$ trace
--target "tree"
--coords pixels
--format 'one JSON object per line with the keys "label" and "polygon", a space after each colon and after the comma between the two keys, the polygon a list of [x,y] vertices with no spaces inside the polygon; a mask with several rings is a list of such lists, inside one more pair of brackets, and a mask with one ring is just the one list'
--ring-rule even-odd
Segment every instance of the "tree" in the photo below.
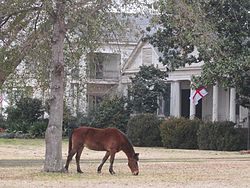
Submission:
{"label": "tree", "polygon": [[131,100],[129,103],[131,106],[132,110],[136,113],[156,113],[159,106],[158,105],[158,101],[159,97],[163,96],[165,92],[169,89],[165,81],[165,76],[166,78],[165,72],[163,72],[152,65],[150,66],[145,66],[145,65],[140,67],[140,72],[136,73],[134,78],[131,78],[132,82],[131,89],[130,87],[129,94]]}
{"label": "tree", "polygon": [[92,51],[108,38],[115,38],[114,33],[118,34],[122,25],[117,21],[115,11],[118,12],[120,7],[126,6],[130,1],[124,1],[118,4],[114,1],[96,1],[80,0],[76,1],[58,0],[31,0],[27,1],[17,0],[3,0],[0,2],[1,8],[0,12],[1,44],[0,81],[0,87],[9,75],[23,60],[33,61],[37,61],[41,63],[49,63],[51,68],[51,83],[50,116],[48,125],[45,136],[46,148],[44,171],[49,172],[55,172],[62,171],[62,129],[63,113],[64,73],[65,60],[77,61],[82,54]]}
{"label": "tree", "polygon": [[224,87],[234,87],[241,98],[248,99],[244,102],[250,103],[250,93],[243,92],[245,89],[242,84],[245,74],[250,68],[250,41],[249,37],[250,1],[240,1],[232,0],[218,1],[208,0],[201,1],[171,0],[169,1],[160,1],[160,16],[157,23],[161,26],[154,35],[150,37],[150,42],[162,52],[163,56],[160,60],[169,67],[170,71],[185,65],[187,63],[189,64],[204,61],[201,77],[194,77],[193,80],[197,88],[201,85],[213,85],[218,83]]}

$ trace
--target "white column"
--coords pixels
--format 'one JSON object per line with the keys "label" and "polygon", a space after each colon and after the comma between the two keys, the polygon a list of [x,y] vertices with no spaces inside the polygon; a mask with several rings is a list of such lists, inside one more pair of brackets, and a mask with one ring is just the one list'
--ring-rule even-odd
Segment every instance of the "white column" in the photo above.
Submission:
{"label": "white column", "polygon": [[236,92],[235,88],[230,88],[230,115],[229,120],[233,122],[236,122]]}
{"label": "white column", "polygon": [[171,106],[170,111],[172,116],[179,117],[181,116],[181,95],[180,91],[181,93],[180,82],[178,81],[173,81],[175,82],[171,82]]}
{"label": "white column", "polygon": [[[190,101],[190,113],[189,117],[190,119],[194,119],[195,118],[196,110],[194,102],[191,100]],[[190,85],[190,97],[191,95],[194,91],[191,87]]]}
{"label": "white column", "polygon": [[213,85],[213,99],[212,114],[212,121],[218,121],[218,87],[217,83],[214,87]]}

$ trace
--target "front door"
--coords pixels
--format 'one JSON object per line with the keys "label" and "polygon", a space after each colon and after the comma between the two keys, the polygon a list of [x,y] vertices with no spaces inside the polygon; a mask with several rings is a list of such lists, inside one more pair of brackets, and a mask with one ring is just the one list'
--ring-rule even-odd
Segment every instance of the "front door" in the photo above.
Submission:
{"label": "front door", "polygon": [[[190,112],[190,98],[189,100],[190,94],[190,89],[182,89],[181,92],[181,116],[187,118],[189,118]],[[195,117],[201,119],[202,119],[202,99],[201,99],[196,106],[196,112]]]}
{"label": "front door", "polygon": [[181,92],[181,116],[187,118],[189,118],[190,110],[190,104],[189,100],[190,94],[190,89],[182,89]]}

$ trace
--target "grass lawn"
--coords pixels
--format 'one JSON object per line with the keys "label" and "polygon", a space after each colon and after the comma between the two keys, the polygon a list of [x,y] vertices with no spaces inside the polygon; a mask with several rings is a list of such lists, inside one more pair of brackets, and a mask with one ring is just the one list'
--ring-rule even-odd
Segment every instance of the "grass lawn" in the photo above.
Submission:
{"label": "grass lawn", "polygon": [[[103,188],[107,187],[111,188],[120,187],[196,187],[248,187],[250,184],[250,155],[242,155],[238,152],[203,151],[195,150],[177,150],[161,148],[154,148],[136,147],[135,150],[140,153],[140,172],[139,176],[132,176],[127,164],[127,160],[125,154],[120,152],[116,155],[116,159],[114,164],[114,168],[116,175],[110,175],[108,171],[109,161],[104,166],[101,174],[96,174],[96,169],[105,153],[106,152],[98,152],[85,149],[81,158],[81,166],[84,173],[77,175],[75,161],[72,161],[69,168],[69,173],[65,174],[61,173],[45,173],[42,171],[45,152],[45,143],[44,139],[0,139],[0,187],[80,187],[99,187]],[[68,139],[64,139],[62,149],[63,160],[65,160],[67,156]]]}

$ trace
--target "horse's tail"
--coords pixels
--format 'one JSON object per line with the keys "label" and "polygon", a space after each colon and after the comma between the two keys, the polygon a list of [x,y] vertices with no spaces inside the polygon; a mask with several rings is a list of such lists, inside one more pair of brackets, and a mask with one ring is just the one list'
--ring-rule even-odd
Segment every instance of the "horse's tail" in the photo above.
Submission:
{"label": "horse's tail", "polygon": [[70,134],[69,139],[68,151],[68,155],[72,149],[72,137],[74,130],[75,129],[73,129]]}

